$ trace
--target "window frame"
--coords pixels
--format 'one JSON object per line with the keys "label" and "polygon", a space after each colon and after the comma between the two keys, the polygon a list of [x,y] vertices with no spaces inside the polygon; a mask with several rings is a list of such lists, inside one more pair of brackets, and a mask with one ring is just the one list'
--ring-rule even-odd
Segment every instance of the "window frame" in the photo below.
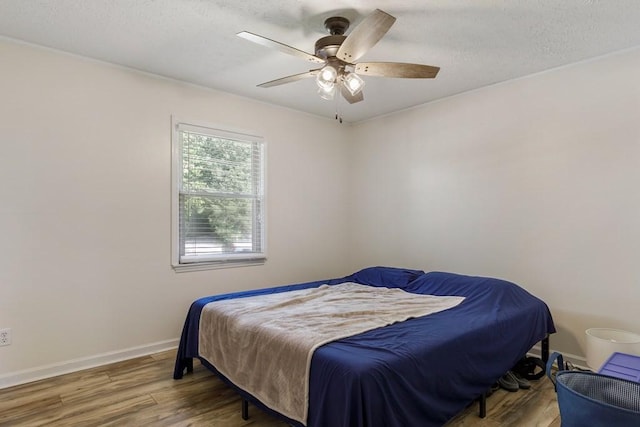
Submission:
{"label": "window frame", "polygon": [[[177,272],[204,270],[222,268],[238,267],[264,264],[267,258],[267,242],[266,233],[267,227],[266,210],[266,156],[267,145],[264,138],[251,132],[194,121],[181,120],[172,115],[171,120],[171,139],[172,151],[171,155],[172,167],[171,217],[172,222],[171,239],[171,266]],[[181,262],[180,209],[180,193],[182,180],[183,154],[179,133],[181,129],[192,129],[205,134],[225,139],[250,143],[258,143],[261,147],[261,219],[261,252],[241,253],[234,254],[226,253],[219,256],[212,256],[202,260],[189,262]]]}

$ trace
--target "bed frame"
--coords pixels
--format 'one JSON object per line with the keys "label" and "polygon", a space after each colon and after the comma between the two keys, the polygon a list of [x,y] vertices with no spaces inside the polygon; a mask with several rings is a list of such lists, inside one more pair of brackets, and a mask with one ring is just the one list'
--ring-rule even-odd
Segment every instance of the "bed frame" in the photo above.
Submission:
{"label": "bed frame", "polygon": [[[541,355],[542,361],[546,364],[549,358],[549,336],[547,335],[541,342]],[[486,418],[486,405],[487,391],[478,398],[479,406],[479,418]],[[244,420],[249,419],[243,417],[248,416],[248,402],[245,403],[243,398],[242,407],[242,415]]]}

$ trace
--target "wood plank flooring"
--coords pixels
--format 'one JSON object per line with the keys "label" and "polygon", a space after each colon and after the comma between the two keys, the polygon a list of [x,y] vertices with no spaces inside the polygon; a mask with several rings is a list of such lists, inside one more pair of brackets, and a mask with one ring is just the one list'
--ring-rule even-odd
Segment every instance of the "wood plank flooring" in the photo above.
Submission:
{"label": "wood plank flooring", "polygon": [[[272,427],[286,425],[250,405],[250,420],[242,421],[239,396],[196,361],[193,374],[185,375],[182,380],[172,380],[175,350],[173,350],[14,387],[0,390],[0,426],[205,426],[233,427],[237,426]],[[447,427],[475,426],[496,427],[516,426],[559,427],[560,422],[556,396],[550,381],[546,378],[533,383],[532,389],[509,393],[500,389],[487,399],[487,418],[478,418],[478,404],[472,405],[448,423]]]}

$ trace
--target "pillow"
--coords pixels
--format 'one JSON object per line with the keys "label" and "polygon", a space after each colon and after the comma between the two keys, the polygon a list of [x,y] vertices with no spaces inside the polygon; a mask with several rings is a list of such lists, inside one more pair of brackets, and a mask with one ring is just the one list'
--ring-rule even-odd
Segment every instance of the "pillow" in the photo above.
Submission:
{"label": "pillow", "polygon": [[368,267],[341,279],[334,279],[332,284],[347,282],[353,282],[366,285],[382,287],[397,288],[401,288],[405,287],[412,281],[424,274],[422,270],[416,270],[392,267],[375,266],[377,267]]}

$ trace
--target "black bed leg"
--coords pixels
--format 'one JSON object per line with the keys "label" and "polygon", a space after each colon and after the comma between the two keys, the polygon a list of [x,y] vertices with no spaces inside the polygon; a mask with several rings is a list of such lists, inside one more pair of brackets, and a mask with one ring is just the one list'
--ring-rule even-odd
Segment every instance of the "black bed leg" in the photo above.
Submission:
{"label": "black bed leg", "polygon": [[541,345],[541,356],[542,360],[546,363],[548,361],[549,357],[549,337],[548,335],[542,340]]}
{"label": "black bed leg", "polygon": [[242,419],[244,420],[248,420],[249,416],[248,411],[248,402],[247,400],[243,398],[242,401]]}
{"label": "black bed leg", "polygon": [[484,393],[480,396],[479,401],[479,417],[481,418],[485,418],[486,416],[486,393]]}

